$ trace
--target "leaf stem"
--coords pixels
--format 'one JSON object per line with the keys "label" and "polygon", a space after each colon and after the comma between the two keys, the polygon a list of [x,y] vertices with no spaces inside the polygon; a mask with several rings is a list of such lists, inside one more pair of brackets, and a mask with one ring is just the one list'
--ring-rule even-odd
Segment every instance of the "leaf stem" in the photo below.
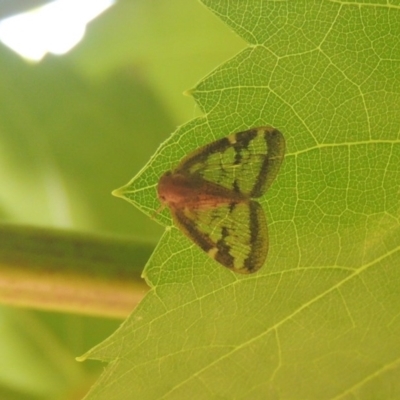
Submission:
{"label": "leaf stem", "polygon": [[125,318],[140,301],[149,288],[140,276],[142,270],[154,247],[153,245],[136,240],[109,236],[102,236],[50,229],[9,225],[0,225],[0,303],[44,310],[51,310],[117,318]]}

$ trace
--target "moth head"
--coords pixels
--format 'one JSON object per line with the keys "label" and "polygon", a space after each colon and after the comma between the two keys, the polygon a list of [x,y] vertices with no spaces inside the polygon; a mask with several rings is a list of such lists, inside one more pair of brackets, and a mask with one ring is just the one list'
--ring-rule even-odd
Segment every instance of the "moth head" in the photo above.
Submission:
{"label": "moth head", "polygon": [[190,199],[193,195],[193,186],[196,186],[196,182],[193,182],[193,179],[188,178],[188,176],[180,172],[169,171],[164,173],[159,180],[157,188],[158,196],[161,203],[170,206],[181,206]]}
{"label": "moth head", "polygon": [[172,171],[166,171],[160,178],[158,183],[157,190],[158,197],[161,203],[164,204],[168,203],[168,192],[169,192],[172,180]]}

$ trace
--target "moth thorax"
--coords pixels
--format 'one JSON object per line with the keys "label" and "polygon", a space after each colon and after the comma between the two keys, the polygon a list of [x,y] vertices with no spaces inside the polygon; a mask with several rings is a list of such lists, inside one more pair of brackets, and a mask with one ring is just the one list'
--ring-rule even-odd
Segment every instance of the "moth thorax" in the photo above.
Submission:
{"label": "moth thorax", "polygon": [[187,202],[193,195],[193,191],[192,184],[189,178],[183,174],[175,173],[169,171],[160,177],[157,189],[159,198],[162,203],[169,204],[181,204]]}

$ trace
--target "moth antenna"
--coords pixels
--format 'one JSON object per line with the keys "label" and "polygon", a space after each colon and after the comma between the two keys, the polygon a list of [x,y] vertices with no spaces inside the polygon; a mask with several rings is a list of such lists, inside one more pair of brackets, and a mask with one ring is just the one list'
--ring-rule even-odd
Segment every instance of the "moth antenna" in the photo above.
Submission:
{"label": "moth antenna", "polygon": [[164,210],[166,206],[165,204],[161,204],[159,208],[152,213],[151,218],[152,219],[154,220],[156,216]]}

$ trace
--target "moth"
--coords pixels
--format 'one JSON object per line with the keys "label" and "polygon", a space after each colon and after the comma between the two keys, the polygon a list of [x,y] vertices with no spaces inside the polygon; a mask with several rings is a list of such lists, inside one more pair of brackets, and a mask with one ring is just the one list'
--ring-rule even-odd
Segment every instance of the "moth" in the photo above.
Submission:
{"label": "moth", "polygon": [[160,202],[169,208],[173,219],[178,228],[214,260],[235,272],[246,274],[255,272],[261,268],[267,257],[269,245],[267,222],[263,209],[256,199],[262,196],[269,188],[277,175],[283,160],[285,151],[285,141],[281,132],[272,127],[265,126],[251,129],[233,134],[208,144],[194,151],[182,159],[176,168],[163,174],[159,180],[157,190]]}

